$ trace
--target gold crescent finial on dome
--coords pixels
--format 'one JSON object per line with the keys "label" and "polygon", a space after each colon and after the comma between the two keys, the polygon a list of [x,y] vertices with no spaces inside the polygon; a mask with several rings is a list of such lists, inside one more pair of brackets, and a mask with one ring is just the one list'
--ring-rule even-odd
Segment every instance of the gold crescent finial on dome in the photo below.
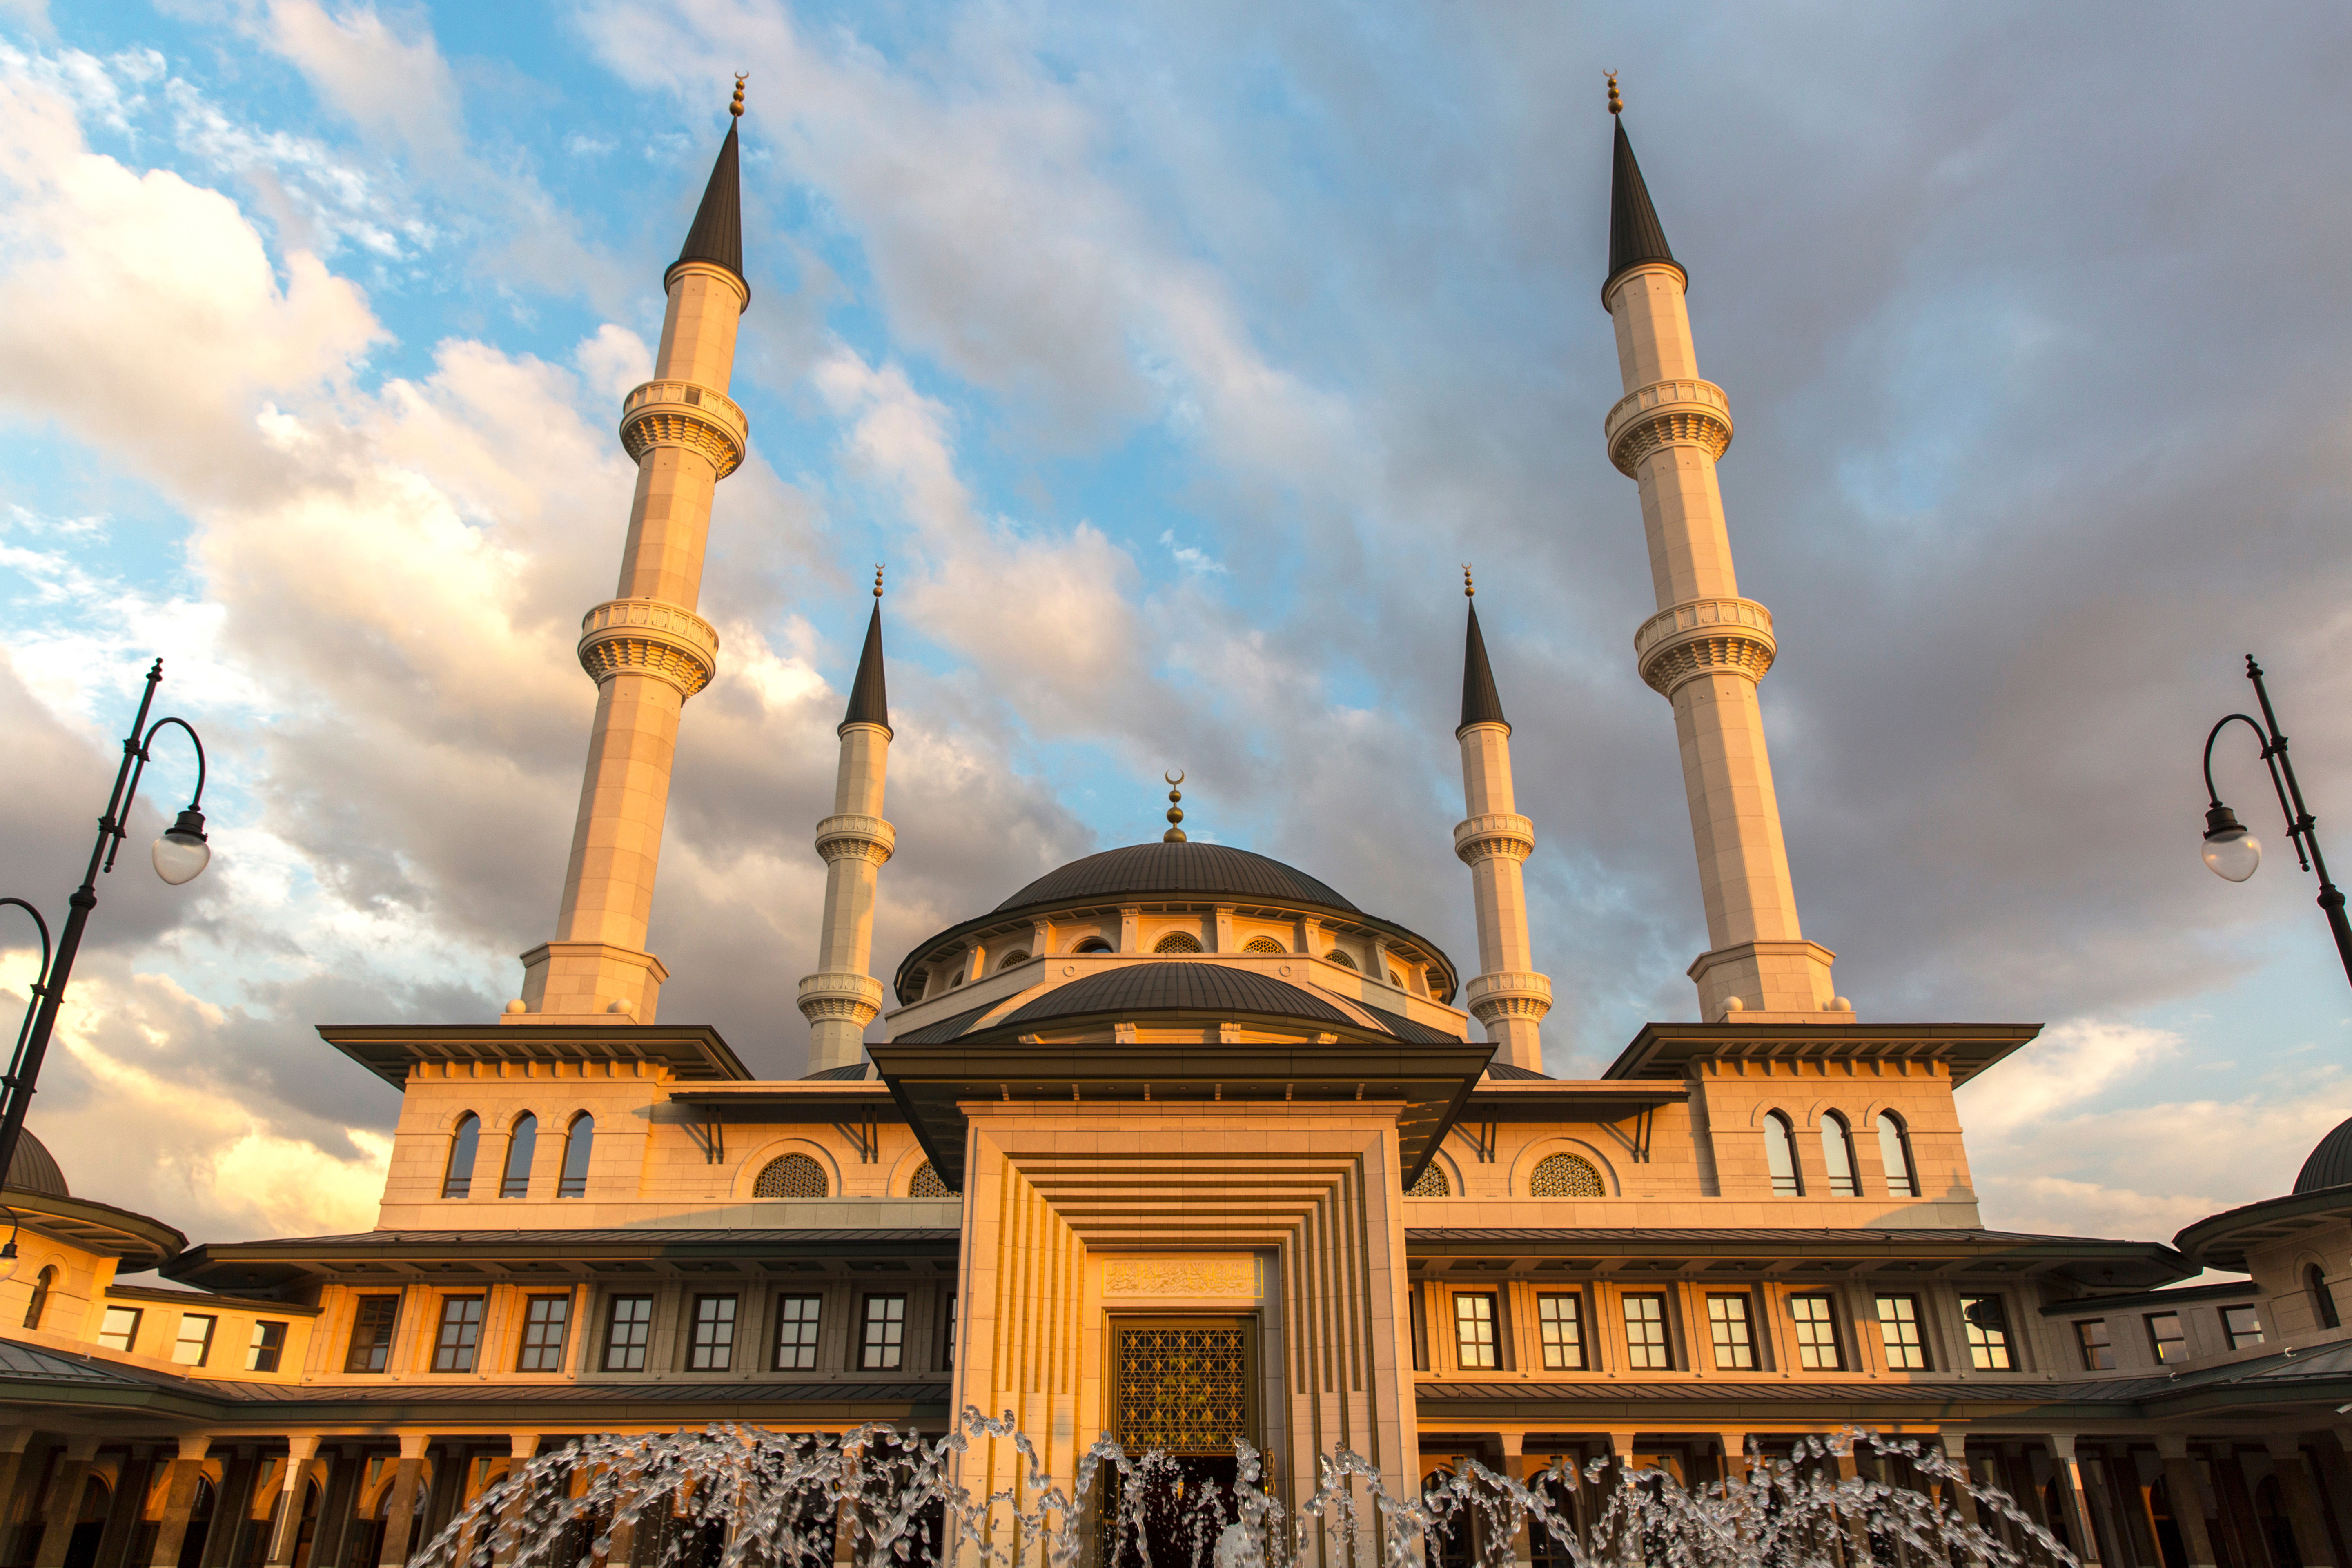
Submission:
{"label": "gold crescent finial on dome", "polygon": [[1608,108],[1610,113],[1613,116],[1622,114],[1622,105],[1617,80],[1617,72],[1610,70],[1604,73],[1607,80]]}
{"label": "gold crescent finial on dome", "polygon": [[873,595],[877,600],[884,595],[883,583],[884,577],[884,569],[882,563],[877,563],[874,581]]}
{"label": "gold crescent finial on dome", "polygon": [[1187,842],[1187,836],[1179,825],[1185,816],[1179,803],[1181,797],[1180,786],[1185,776],[1184,771],[1180,769],[1171,773],[1163,772],[1163,778],[1171,786],[1169,796],[1171,806],[1166,814],[1167,819],[1171,825],[1163,836],[1163,842]]}
{"label": "gold crescent finial on dome", "polygon": [[744,85],[748,79],[748,72],[738,72],[736,76],[736,82],[730,105],[730,116],[739,118],[744,113]]}
{"label": "gold crescent finial on dome", "polygon": [[1475,597],[1475,588],[1471,564],[1465,562],[1463,566],[1465,597]]}
{"label": "gold crescent finial on dome", "polygon": [[1163,773],[1163,778],[1171,787],[1181,785],[1186,776],[1184,771],[1180,769],[1171,773]]}

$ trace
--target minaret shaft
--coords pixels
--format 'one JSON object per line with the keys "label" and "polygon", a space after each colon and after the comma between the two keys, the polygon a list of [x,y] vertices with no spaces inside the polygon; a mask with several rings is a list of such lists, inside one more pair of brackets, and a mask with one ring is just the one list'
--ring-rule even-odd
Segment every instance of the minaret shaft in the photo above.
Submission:
{"label": "minaret shaft", "polygon": [[880,587],[877,568],[877,602],[839,736],[840,751],[833,813],[816,826],[815,847],[828,864],[815,972],[799,982],[798,1006],[811,1025],[809,1073],[820,1074],[849,1068],[861,1063],[865,1029],[878,1014],[887,992],[869,973],[879,870],[895,848],[895,828],[883,817],[890,741],[878,597]]}
{"label": "minaret shaft", "polygon": [[1851,1016],[1834,1009],[1829,951],[1802,938],[1756,690],[1775,653],[1769,611],[1739,595],[1715,463],[1732,437],[1727,400],[1719,388],[1699,378],[1685,304],[1684,270],[1669,260],[1633,264],[1611,280],[1604,300],[1612,313],[1625,396],[1611,412],[1605,430],[1612,460],[1638,482],[1658,612],[1636,632],[1636,652],[1643,678],[1673,704],[1710,943],[1690,971],[1699,988],[1702,1015],[1712,1022],[1734,1011],[1774,1016]]}
{"label": "minaret shaft", "polygon": [[1466,818],[1454,830],[1455,851],[1471,871],[1480,971],[1465,987],[1465,1006],[1486,1026],[1498,1062],[1539,1073],[1543,1070],[1540,1025],[1553,1000],[1549,977],[1534,970],[1522,864],[1534,848],[1533,824],[1516,811],[1507,721],[1504,717],[1474,605],[1467,616],[1462,722],[1455,731],[1462,756]]}

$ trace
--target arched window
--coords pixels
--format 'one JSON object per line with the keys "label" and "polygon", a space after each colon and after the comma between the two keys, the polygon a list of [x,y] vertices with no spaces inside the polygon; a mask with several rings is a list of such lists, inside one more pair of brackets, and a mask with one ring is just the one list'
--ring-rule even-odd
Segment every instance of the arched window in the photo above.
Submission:
{"label": "arched window", "polygon": [[1839,1112],[1830,1111],[1824,1115],[1822,1125],[1822,1142],[1831,1196],[1859,1196],[1859,1186],[1849,1124]]}
{"label": "arched window", "polygon": [[536,1115],[526,1112],[516,1120],[511,1128],[500,1191],[501,1198],[523,1198],[528,1196],[530,1170],[536,1142]]}
{"label": "arched window", "polygon": [[830,1195],[825,1169],[814,1158],[803,1153],[789,1153],[770,1162],[760,1173],[755,1181],[753,1196],[762,1198],[823,1198]]}
{"label": "arched window", "polygon": [[1915,1197],[1920,1194],[1906,1130],[1901,1119],[1892,1111],[1881,1111],[1876,1119],[1876,1130],[1890,1196]]}
{"label": "arched window", "polygon": [[949,983],[950,989],[961,987],[966,981],[966,972],[960,968]]}
{"label": "arched window", "polygon": [[1259,936],[1251,938],[1244,946],[1243,951],[1249,953],[1277,955],[1286,955],[1287,951],[1282,943],[1270,937]]}
{"label": "arched window", "polygon": [[1203,952],[1202,945],[1198,938],[1188,932],[1171,931],[1160,939],[1153,951],[1160,953],[1198,953]]}
{"label": "arched window", "polygon": [[1803,1195],[1795,1152],[1793,1127],[1786,1114],[1774,1110],[1767,1114],[1763,1126],[1768,1163],[1774,1195]]}
{"label": "arched window", "polygon": [[468,1195],[478,1141],[479,1119],[469,1110],[460,1118],[452,1135],[442,1194],[445,1199],[463,1199]]}
{"label": "arched window", "polygon": [[998,963],[997,969],[1000,973],[1029,961],[1031,955],[1027,951],[1016,949],[1003,956]]}
{"label": "arched window", "polygon": [[560,1198],[584,1197],[594,1137],[594,1121],[589,1113],[582,1112],[574,1117],[567,1129],[564,1153],[558,1194]]}
{"label": "arched window", "polygon": [[57,1277],[55,1267],[44,1267],[37,1275],[31,1293],[24,1321],[24,1327],[27,1329],[38,1329]]}
{"label": "arched window", "polygon": [[[2314,1263],[2306,1267],[2305,1273],[2305,1287],[2311,1298],[2317,1325],[2326,1329],[2341,1328],[2341,1320],[2330,1288],[2321,1267]],[[28,1318],[28,1327],[33,1325]]]}
{"label": "arched window", "polygon": [[919,1198],[944,1198],[951,1195],[938,1173],[932,1163],[927,1160],[919,1166],[909,1181],[908,1196]]}
{"label": "arched window", "polygon": [[1112,944],[1099,936],[1087,938],[1078,942],[1071,951],[1076,954],[1107,953],[1114,951]]}
{"label": "arched window", "polygon": [[1402,990],[1407,986],[1403,973],[1399,969],[1391,968],[1388,972],[1389,984],[1395,988]]}
{"label": "arched window", "polygon": [[1326,956],[1328,961],[1341,967],[1353,970],[1359,967],[1345,951],[1335,947]]}
{"label": "arched window", "polygon": [[1605,1197],[1606,1188],[1595,1166],[1579,1155],[1565,1152],[1549,1155],[1538,1162],[1530,1174],[1528,1188],[1530,1197]]}
{"label": "arched window", "polygon": [[1442,1198],[1452,1196],[1450,1184],[1443,1167],[1433,1158],[1415,1183],[1406,1190],[1406,1195],[1420,1198]]}

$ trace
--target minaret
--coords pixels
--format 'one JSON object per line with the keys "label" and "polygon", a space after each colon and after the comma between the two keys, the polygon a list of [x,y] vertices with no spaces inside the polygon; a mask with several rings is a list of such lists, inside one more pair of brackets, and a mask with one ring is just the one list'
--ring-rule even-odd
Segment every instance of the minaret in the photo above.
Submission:
{"label": "minaret", "polygon": [[1503,712],[1475,610],[1474,583],[1465,567],[1465,593],[1469,597],[1461,717],[1456,733],[1463,762],[1466,818],[1454,832],[1455,853],[1471,869],[1481,973],[1464,988],[1466,1006],[1485,1025],[1499,1062],[1540,1073],[1543,1069],[1539,1026],[1553,1003],[1549,978],[1533,970],[1522,865],[1534,847],[1532,822],[1516,813],[1509,750],[1510,726]]}
{"label": "minaret", "polygon": [[817,824],[814,845],[828,865],[816,972],[799,982],[798,1005],[812,1028],[807,1076],[844,1073],[861,1065],[864,1032],[884,1004],[885,987],[868,973],[878,872],[895,847],[895,828],[882,817],[888,748],[893,735],[888,719],[880,612],[883,573],[877,565],[873,592],[876,600],[844,719],[837,731],[840,752],[833,814]]}
{"label": "minaret", "polygon": [[523,994],[507,1012],[511,1022],[562,1016],[567,1022],[652,1023],[667,970],[645,947],[682,704],[709,683],[715,672],[719,636],[695,613],[715,484],[740,465],[748,422],[727,395],[740,313],[751,292],[742,274],[737,125],[744,101],[739,76],[727,133],[682,251],[664,277],[668,300],[653,379],[625,395],[618,435],[639,468],[616,596],[586,613],[577,653],[599,691],[555,940],[526,952]]}
{"label": "minaret", "polygon": [[[1610,459],[1639,485],[1658,609],[1633,638],[1640,673],[1674,708],[1710,942],[1690,969],[1708,1023],[1738,1012],[1769,1021],[1851,1019],[1851,1006],[1833,995],[1831,951],[1802,938],[1756,692],[1776,650],[1769,611],[1738,594],[1715,467],[1734,434],[1724,392],[1698,376],[1685,305],[1686,272],[1672,257],[1620,118],[1615,120],[1610,268],[1601,300],[1612,316],[1625,395],[1607,415],[1604,428]],[[1613,74],[1608,87],[1610,113],[1620,117],[1622,105]]]}

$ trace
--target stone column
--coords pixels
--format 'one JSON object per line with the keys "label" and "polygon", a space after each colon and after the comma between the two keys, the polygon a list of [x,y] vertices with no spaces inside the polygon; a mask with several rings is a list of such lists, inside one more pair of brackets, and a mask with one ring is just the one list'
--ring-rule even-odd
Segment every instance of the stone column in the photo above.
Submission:
{"label": "stone column", "polygon": [[20,1562],[23,1553],[13,1549],[28,1500],[24,1495],[38,1479],[32,1467],[26,1465],[27,1448],[36,1432],[30,1426],[0,1430],[0,1563]]}
{"label": "stone column", "polygon": [[124,1568],[139,1527],[156,1462],[146,1445],[134,1445],[127,1451],[119,1472],[105,1525],[93,1563],[93,1568]]}
{"label": "stone column", "polygon": [[366,1464],[362,1448],[352,1444],[339,1444],[331,1452],[330,1466],[307,1568],[341,1568],[351,1528],[355,1520],[358,1499]]}
{"label": "stone column", "polygon": [[[1950,1474],[1934,1483],[1933,1493],[1966,1530],[1982,1528],[1976,1498],[1969,1489],[1970,1468],[1966,1457],[1964,1434],[1939,1432],[1923,1440],[1923,1448],[1931,1445],[1938,1451]],[[1986,1561],[1983,1553],[1972,1550],[1963,1552],[1968,1562],[1979,1564]]]}
{"label": "stone column", "polygon": [[202,1467],[211,1441],[209,1435],[199,1434],[178,1438],[177,1457],[170,1462],[163,1512],[149,1556],[149,1568],[176,1568],[202,1477]]}
{"label": "stone column", "polygon": [[310,1464],[315,1456],[320,1440],[317,1433],[289,1435],[288,1441],[289,1452],[266,1560],[268,1568],[289,1568],[299,1542]]}
{"label": "stone column", "polygon": [[261,1464],[252,1447],[240,1443],[231,1447],[203,1551],[203,1568],[226,1568],[243,1560],[245,1538],[249,1528],[252,1500]]}
{"label": "stone column", "polygon": [[1748,1475],[1747,1450],[1748,1432],[1738,1430],[1723,1430],[1716,1434],[1721,1451],[1721,1478],[1726,1483],[1737,1479],[1744,1482]]}
{"label": "stone column", "polygon": [[95,1436],[70,1436],[49,1486],[43,1506],[44,1533],[34,1559],[35,1568],[63,1568],[78,1518],[81,1498],[99,1441]]}
{"label": "stone column", "polygon": [[[510,1454],[497,1479],[501,1481],[521,1474],[537,1452],[541,1434],[532,1430],[509,1433]],[[498,1531],[509,1533],[517,1529],[528,1502],[528,1496],[520,1491],[499,1510]],[[503,1568],[514,1559],[518,1543],[510,1539],[501,1545],[494,1533],[492,1563],[495,1568]]]}
{"label": "stone column", "polygon": [[2067,1532],[2075,1538],[2074,1544],[2084,1568],[2093,1568],[2100,1560],[2100,1541],[2093,1526],[2090,1509],[2077,1457],[2074,1434],[2051,1434],[2048,1438],[2062,1503],[2065,1510]]}
{"label": "stone column", "polygon": [[[1498,1433],[1499,1462],[1497,1468],[1501,1474],[1524,1482],[1523,1432],[1511,1430]],[[1528,1520],[1522,1517],[1512,1539],[1512,1562],[1520,1568],[1531,1568],[1533,1561],[1531,1529]]]}
{"label": "stone column", "polygon": [[2265,1437],[2304,1568],[2336,1568],[2336,1560],[2320,1509],[2318,1495],[2298,1438],[2293,1435],[2273,1435]]}
{"label": "stone column", "polygon": [[400,1433],[400,1455],[391,1492],[382,1508],[385,1526],[377,1568],[401,1568],[408,1557],[419,1483],[429,1434]]}
{"label": "stone column", "polygon": [[2164,1468],[2167,1494],[2189,1568],[2217,1568],[2218,1561],[2208,1525],[2202,1489],[2185,1434],[2157,1434],[2156,1443]]}

